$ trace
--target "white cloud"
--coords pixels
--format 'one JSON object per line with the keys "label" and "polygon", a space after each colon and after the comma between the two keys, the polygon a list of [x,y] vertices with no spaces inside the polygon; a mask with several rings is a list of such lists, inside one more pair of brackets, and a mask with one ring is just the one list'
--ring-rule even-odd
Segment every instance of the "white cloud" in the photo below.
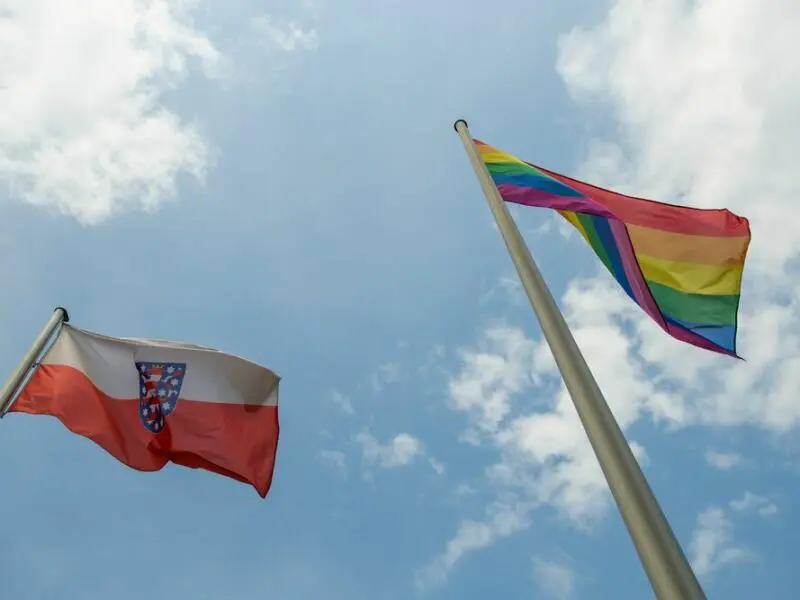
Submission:
{"label": "white cloud", "polygon": [[334,403],[344,412],[348,414],[354,414],[354,409],[352,403],[349,398],[337,391],[334,391],[332,399]]}
{"label": "white cloud", "polygon": [[[460,349],[460,370],[452,376],[449,386],[451,408],[466,415],[475,442],[488,443],[498,451],[498,460],[486,471],[489,482],[501,495],[511,493],[524,499],[516,513],[524,516],[509,534],[528,525],[528,512],[543,504],[551,505],[578,527],[588,527],[606,511],[610,498],[607,485],[568,394],[559,381],[554,362],[544,342],[531,340],[520,330],[508,327],[490,327],[476,349]],[[658,416],[680,414],[680,403],[654,388],[641,372],[642,366],[635,358],[635,348],[629,347],[626,354],[618,352],[594,352],[591,365],[600,376],[600,383],[609,393],[610,403],[623,429],[645,412]],[[615,332],[604,311],[607,304],[622,301],[611,296],[607,288],[594,283],[593,302],[579,305],[588,295],[568,293],[565,307],[571,321],[583,324],[579,341],[583,346],[614,348],[628,343],[620,332]],[[464,553],[484,547],[501,536],[488,535],[486,544],[459,543],[465,529],[472,532],[476,523],[468,519],[462,523],[443,556],[461,557]],[[443,581],[446,572],[456,561],[441,558],[434,561],[438,575],[433,581]],[[639,444],[631,442],[632,450],[643,465],[647,455]],[[482,524],[491,530],[489,522]]]}
{"label": "white cloud", "polygon": [[735,511],[746,515],[754,513],[758,514],[761,518],[767,518],[775,515],[778,511],[778,506],[767,498],[760,496],[748,491],[746,491],[741,498],[735,499],[730,504],[731,509]]}
{"label": "white cloud", "polygon": [[[374,372],[371,373],[363,384],[359,385],[360,388],[368,388],[371,392],[378,393],[391,386],[400,382],[403,372],[403,368],[399,362],[395,361],[388,361],[378,365]],[[419,372],[426,372],[433,366],[439,357],[432,351],[426,364],[419,368]]]}
{"label": "white cloud", "polygon": [[641,195],[703,207],[727,207],[750,219],[753,238],[746,269],[739,346],[746,363],[718,357],[673,341],[640,315],[627,320],[646,360],[658,371],[657,378],[699,401],[687,417],[694,422],[728,426],[750,423],[780,434],[800,424],[800,400],[795,392],[800,384],[800,310],[796,266],[800,256],[800,221],[784,218],[793,211],[800,189],[800,181],[795,174],[795,149],[800,130],[795,98],[800,94],[800,57],[793,48],[800,29],[800,6],[793,0],[777,0],[766,5],[758,0],[710,0],[695,2],[617,0],[604,21],[596,27],[576,29],[561,39],[558,68],[573,95],[588,105],[608,107],[619,124],[620,140],[594,140],[582,172],[584,176],[605,185]]}
{"label": "white cloud", "polygon": [[415,576],[415,584],[418,590],[424,590],[443,584],[456,564],[469,552],[486,547],[498,539],[506,537],[523,529],[529,525],[530,506],[512,500],[497,501],[488,507],[486,517],[483,522],[468,520],[461,523],[455,536],[447,544],[444,551],[433,559],[424,567],[418,570]]}
{"label": "white cloud", "polygon": [[730,452],[718,452],[709,450],[705,454],[705,459],[708,464],[713,467],[720,470],[728,470],[742,463],[742,458],[739,454]]}
{"label": "white cloud", "polygon": [[251,27],[263,40],[267,47],[274,48],[282,52],[294,52],[300,50],[315,50],[319,44],[318,32],[311,28],[305,28],[295,21],[289,21],[285,23],[278,23],[273,17],[262,15],[251,19]]}
{"label": "white cloud", "polygon": [[534,561],[534,577],[536,582],[544,595],[541,600],[568,600],[573,597],[575,585],[575,574],[571,566],[563,562],[559,562],[535,558]]}
{"label": "white cloud", "polygon": [[[491,328],[477,350],[461,349],[462,365],[450,382],[451,407],[467,414],[474,429],[485,432],[485,436],[499,451],[502,459],[488,471],[494,481],[521,489],[538,502],[550,503],[576,521],[590,520],[600,515],[607,504],[607,487],[573,405],[560,380],[546,343],[528,339],[521,330],[510,328]],[[682,419],[682,403],[668,393],[657,390],[644,374],[644,367],[636,358],[636,350],[613,325],[606,312],[608,306],[625,300],[614,296],[606,286],[591,281],[591,291],[573,288],[566,296],[565,309],[570,321],[577,324],[577,338],[582,347],[592,349],[590,364],[596,373],[620,425],[625,428],[645,413],[671,420]],[[639,444],[631,444],[641,462],[647,457]],[[529,401],[534,396],[540,399],[538,408]]]}
{"label": "white cloud", "polygon": [[388,385],[396,383],[400,380],[401,372],[401,367],[399,363],[395,362],[389,362],[379,365],[376,373],[372,375],[370,380],[373,391],[378,392],[382,390]]}
{"label": "white cloud", "polygon": [[387,382],[394,382],[398,381],[400,376],[401,370],[399,363],[393,362],[385,363],[379,366],[379,371],[382,379]]}
{"label": "white cloud", "polygon": [[496,432],[501,423],[510,412],[510,396],[530,384],[534,356],[535,346],[520,330],[504,327],[494,327],[487,331],[479,351],[461,350],[461,355],[463,366],[461,372],[449,382],[449,393],[451,405],[454,409],[469,414],[476,427],[487,433]]}
{"label": "white cloud", "polygon": [[435,472],[439,475],[445,474],[445,466],[440,462],[431,456],[428,460],[429,463]]}
{"label": "white cloud", "polygon": [[162,93],[178,85],[194,63],[208,76],[213,76],[221,57],[207,36],[193,28],[190,19],[194,3],[163,0],[75,0],[66,11],[59,0],[10,0],[4,3],[0,27],[0,45],[3,49],[3,65],[0,74],[0,173],[12,198],[71,215],[86,224],[94,224],[125,208],[154,209],[174,194],[176,178],[182,171],[202,181],[210,153],[198,130],[161,104]]}
{"label": "white cloud", "polygon": [[443,371],[441,363],[446,356],[446,349],[440,345],[434,345],[428,352],[424,363],[416,369],[416,373],[421,376],[428,375],[432,373],[439,373]]}
{"label": "white cloud", "polygon": [[423,445],[419,440],[407,433],[401,433],[385,444],[380,444],[368,431],[361,431],[355,438],[362,448],[364,462],[368,465],[386,468],[395,468],[408,465],[424,454]]}
{"label": "white cloud", "polygon": [[733,532],[733,525],[723,509],[718,507],[710,507],[699,514],[689,547],[690,559],[693,568],[698,576],[702,577],[729,565],[749,561],[754,558],[754,554],[746,548],[735,543]]}
{"label": "white cloud", "polygon": [[462,483],[457,486],[454,493],[456,497],[462,497],[471,495],[475,493],[475,491],[472,487],[467,484]]}
{"label": "white cloud", "polygon": [[342,475],[345,475],[347,470],[346,463],[346,456],[341,451],[326,450],[322,450],[319,455],[320,460],[331,467]]}
{"label": "white cloud", "polygon": [[482,295],[479,301],[483,305],[498,299],[506,302],[510,305],[516,305],[521,306],[528,301],[516,272],[512,270],[505,275],[501,276],[498,281],[488,286],[488,288]]}

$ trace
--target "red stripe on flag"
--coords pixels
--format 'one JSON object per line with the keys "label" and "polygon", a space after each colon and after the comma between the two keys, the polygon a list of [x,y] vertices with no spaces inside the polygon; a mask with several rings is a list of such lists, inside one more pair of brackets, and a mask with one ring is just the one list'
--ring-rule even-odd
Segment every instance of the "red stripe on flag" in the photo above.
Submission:
{"label": "red stripe on flag", "polygon": [[90,439],[127,466],[140,471],[158,471],[169,462],[192,468],[205,469],[253,485],[261,496],[265,497],[271,485],[279,435],[278,406],[265,406],[203,402],[180,398],[176,409],[166,420],[165,430],[158,434],[152,434],[139,422],[139,399],[115,399],[102,392],[81,372],[69,366],[57,365],[42,365],[11,408],[11,412],[55,416],[72,432]]}

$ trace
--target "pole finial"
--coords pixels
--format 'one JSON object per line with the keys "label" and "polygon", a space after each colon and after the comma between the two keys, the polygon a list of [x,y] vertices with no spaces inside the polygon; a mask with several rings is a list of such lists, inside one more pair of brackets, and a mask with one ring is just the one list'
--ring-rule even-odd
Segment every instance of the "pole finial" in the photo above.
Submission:
{"label": "pole finial", "polygon": [[63,322],[67,324],[70,320],[69,314],[66,308],[59,306],[57,306],[54,310],[54,312],[61,310],[63,313]]}
{"label": "pole finial", "polygon": [[458,132],[458,125],[459,123],[463,123],[466,128],[468,128],[468,124],[466,120],[460,118],[455,121],[453,126],[455,131]]}

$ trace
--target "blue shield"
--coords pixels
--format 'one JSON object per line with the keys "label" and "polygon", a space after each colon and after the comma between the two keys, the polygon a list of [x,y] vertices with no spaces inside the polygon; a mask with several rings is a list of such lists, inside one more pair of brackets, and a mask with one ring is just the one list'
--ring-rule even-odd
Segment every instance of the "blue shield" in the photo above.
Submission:
{"label": "blue shield", "polygon": [[164,429],[166,417],[175,412],[186,371],[186,363],[142,362],[135,363],[139,376],[139,418],[146,429],[153,433],[159,433]]}

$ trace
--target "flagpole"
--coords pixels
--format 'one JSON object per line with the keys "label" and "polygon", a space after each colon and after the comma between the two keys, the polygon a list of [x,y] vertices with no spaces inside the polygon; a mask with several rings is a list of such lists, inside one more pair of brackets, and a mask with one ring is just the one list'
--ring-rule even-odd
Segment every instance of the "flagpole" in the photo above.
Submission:
{"label": "flagpole", "polygon": [[69,316],[67,310],[58,306],[26,354],[12,373],[0,391],[0,417],[2,417],[10,407],[26,377],[34,366],[54,333],[63,323],[69,322]]}
{"label": "flagpole", "polygon": [[453,124],[462,141],[527,295],[615,500],[657,599],[662,600],[705,600],[705,595],[606,401],[591,372],[513,219],[473,142],[466,121],[459,119]]}

